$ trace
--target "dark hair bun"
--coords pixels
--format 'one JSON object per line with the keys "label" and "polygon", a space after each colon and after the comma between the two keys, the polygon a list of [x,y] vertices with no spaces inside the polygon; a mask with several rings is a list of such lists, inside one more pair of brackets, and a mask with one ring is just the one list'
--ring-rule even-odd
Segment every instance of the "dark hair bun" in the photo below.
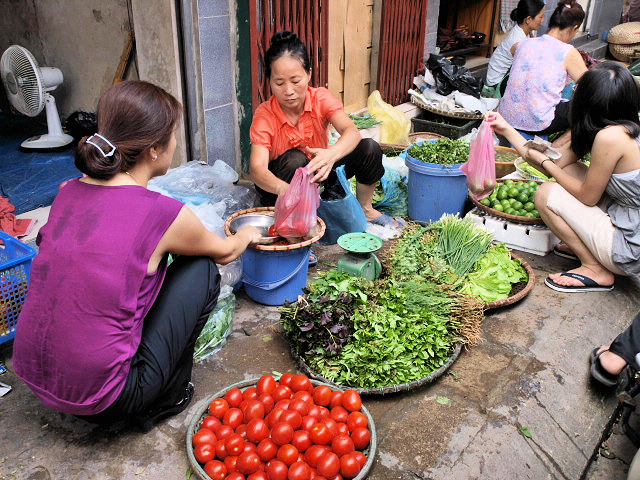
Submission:
{"label": "dark hair bun", "polygon": [[283,32],[278,32],[273,35],[271,39],[271,44],[287,43],[292,42],[298,40],[298,36],[294,33],[287,31],[281,31]]}

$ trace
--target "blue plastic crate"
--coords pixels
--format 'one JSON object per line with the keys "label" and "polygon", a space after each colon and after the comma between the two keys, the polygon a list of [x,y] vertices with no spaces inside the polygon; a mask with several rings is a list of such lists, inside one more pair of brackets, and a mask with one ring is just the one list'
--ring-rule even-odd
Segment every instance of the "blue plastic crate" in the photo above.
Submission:
{"label": "blue plastic crate", "polygon": [[0,230],[0,344],[12,340],[15,336],[16,324],[25,299],[28,292],[31,264],[36,254],[36,250],[4,232]]}

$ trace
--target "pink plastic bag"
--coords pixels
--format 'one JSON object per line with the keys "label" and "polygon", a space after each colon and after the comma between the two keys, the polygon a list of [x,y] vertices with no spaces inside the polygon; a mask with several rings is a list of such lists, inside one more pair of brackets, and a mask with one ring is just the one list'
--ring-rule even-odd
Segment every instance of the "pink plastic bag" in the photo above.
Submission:
{"label": "pink plastic bag", "polygon": [[459,168],[467,177],[467,185],[471,193],[479,200],[485,198],[491,194],[495,188],[496,184],[495,150],[493,142],[493,136],[491,126],[484,120],[480,127],[476,138],[470,142],[470,152],[468,161]]}
{"label": "pink plastic bag", "polygon": [[275,205],[275,219],[274,226],[277,233],[281,236],[286,238],[305,237],[317,227],[317,210],[320,203],[319,184],[310,182],[311,175],[306,166],[297,169],[286,193],[278,198]]}

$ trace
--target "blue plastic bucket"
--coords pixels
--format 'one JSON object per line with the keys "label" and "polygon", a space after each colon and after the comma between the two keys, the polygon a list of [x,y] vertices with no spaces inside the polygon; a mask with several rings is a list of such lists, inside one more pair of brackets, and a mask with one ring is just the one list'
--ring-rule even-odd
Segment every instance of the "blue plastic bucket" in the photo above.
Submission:
{"label": "blue plastic bucket", "polygon": [[243,255],[243,272],[242,279],[246,293],[253,300],[264,305],[282,305],[286,301],[294,302],[302,294],[307,282],[309,258],[311,247],[307,246],[288,250],[271,251],[248,248]]}
{"label": "blue plastic bucket", "polygon": [[466,184],[466,176],[460,169],[461,164],[451,165],[445,165],[423,162],[410,156],[407,149],[405,164],[408,168],[408,213],[410,218],[416,221],[428,223],[439,220],[443,214],[456,214],[462,216],[468,192],[468,188]]}

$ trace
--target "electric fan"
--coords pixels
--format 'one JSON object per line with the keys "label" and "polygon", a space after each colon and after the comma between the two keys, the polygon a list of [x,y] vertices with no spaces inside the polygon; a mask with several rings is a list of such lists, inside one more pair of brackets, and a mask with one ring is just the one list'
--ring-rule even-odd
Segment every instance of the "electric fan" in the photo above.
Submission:
{"label": "electric fan", "polygon": [[48,150],[57,149],[67,146],[73,141],[73,137],[63,132],[54,97],[48,93],[54,89],[63,82],[63,74],[58,68],[50,67],[39,67],[37,62],[31,53],[23,47],[16,45],[12,45],[3,54],[0,60],[0,72],[9,101],[19,112],[30,117],[36,117],[45,107],[48,129],[48,134],[31,137],[21,143],[21,147],[27,150]]}

